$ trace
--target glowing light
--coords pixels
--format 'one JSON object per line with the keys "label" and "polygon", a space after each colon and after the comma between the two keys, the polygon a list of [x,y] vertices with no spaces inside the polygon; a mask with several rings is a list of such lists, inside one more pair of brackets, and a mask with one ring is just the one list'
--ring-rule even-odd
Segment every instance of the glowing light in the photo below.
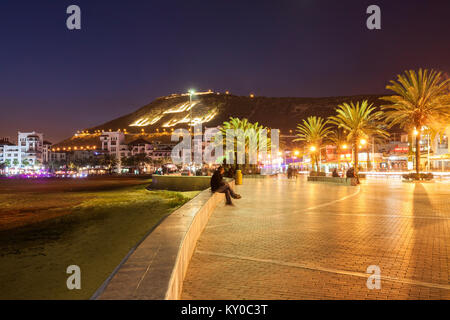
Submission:
{"label": "glowing light", "polygon": [[345,143],[342,147],[343,149],[347,149],[348,147]]}
{"label": "glowing light", "polygon": [[311,152],[315,152],[316,151],[316,147],[315,146],[311,146],[310,149]]}
{"label": "glowing light", "polygon": [[160,115],[153,118],[145,117],[144,117],[137,120],[133,123],[128,126],[131,126],[143,127],[145,126],[152,125],[159,121],[159,120],[164,116]]}
{"label": "glowing light", "polygon": [[252,92],[250,95],[250,98],[254,98],[255,96]]}
{"label": "glowing light", "polygon": [[364,139],[361,139],[360,142],[361,145],[364,145],[368,142]]}
{"label": "glowing light", "polygon": [[299,155],[299,151],[297,150],[295,150],[294,153],[295,156],[298,156]]}
{"label": "glowing light", "polygon": [[418,129],[414,129],[413,131],[413,135],[416,136],[420,133],[416,130]]}

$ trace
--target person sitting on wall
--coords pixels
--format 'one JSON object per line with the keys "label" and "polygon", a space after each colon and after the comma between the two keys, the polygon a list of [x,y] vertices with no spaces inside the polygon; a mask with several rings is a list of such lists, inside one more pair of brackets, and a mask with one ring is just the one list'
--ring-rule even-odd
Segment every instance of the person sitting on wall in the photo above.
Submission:
{"label": "person sitting on wall", "polygon": [[346,175],[347,178],[356,178],[357,182],[357,184],[360,184],[359,178],[355,173],[355,169],[352,167],[348,169]]}
{"label": "person sitting on wall", "polygon": [[346,177],[349,178],[355,178],[355,172],[353,167],[351,167],[347,170],[346,175]]}
{"label": "person sitting on wall", "polygon": [[338,172],[336,167],[335,169],[334,167],[334,170],[332,172],[332,177],[340,177]]}
{"label": "person sitting on wall", "polygon": [[241,197],[240,195],[235,193],[228,183],[226,183],[223,179],[224,169],[222,166],[218,166],[220,167],[216,170],[211,178],[211,190],[214,194],[214,192],[225,193],[226,199],[226,204],[228,205],[232,205],[232,201],[231,198],[238,199],[242,198]]}

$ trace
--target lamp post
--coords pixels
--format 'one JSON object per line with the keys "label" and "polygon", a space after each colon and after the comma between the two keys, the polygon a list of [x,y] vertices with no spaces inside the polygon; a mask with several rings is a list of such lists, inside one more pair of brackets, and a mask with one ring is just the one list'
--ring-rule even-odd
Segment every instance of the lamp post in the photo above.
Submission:
{"label": "lamp post", "polygon": [[326,148],[326,146],[318,148],[314,145],[310,147],[310,149],[311,153],[315,153],[317,150],[319,153],[319,158],[318,171],[320,171],[321,163],[321,150]]}
{"label": "lamp post", "polygon": [[[368,146],[371,145],[372,147],[372,169],[375,170],[375,166],[374,151],[374,137],[372,137],[372,143],[368,143],[366,139],[361,139],[360,141],[360,145],[363,146],[367,144]],[[368,165],[368,160],[367,160],[369,153],[368,148],[366,148],[367,153],[366,151],[367,156],[366,161]]]}

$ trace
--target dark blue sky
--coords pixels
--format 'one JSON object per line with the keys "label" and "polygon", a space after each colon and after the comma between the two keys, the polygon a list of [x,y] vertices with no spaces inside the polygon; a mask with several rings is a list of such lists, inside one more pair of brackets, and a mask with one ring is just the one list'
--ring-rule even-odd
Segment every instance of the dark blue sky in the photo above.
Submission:
{"label": "dark blue sky", "polygon": [[[230,91],[235,94],[246,95],[250,92],[267,96],[326,96],[383,93],[387,82],[405,69],[424,67],[450,72],[450,0],[415,1],[411,0],[380,1],[350,0],[333,1],[317,0],[260,1],[208,0],[203,1],[83,0],[1,0],[0,5],[0,135],[15,138],[17,130],[39,130],[54,142],[72,135],[75,130],[99,124],[135,110],[157,97],[194,88],[204,90]],[[66,27],[66,7],[71,4],[80,5],[82,12],[82,31],[69,31]],[[366,7],[377,3],[382,9],[382,31],[369,31],[366,27]]]}

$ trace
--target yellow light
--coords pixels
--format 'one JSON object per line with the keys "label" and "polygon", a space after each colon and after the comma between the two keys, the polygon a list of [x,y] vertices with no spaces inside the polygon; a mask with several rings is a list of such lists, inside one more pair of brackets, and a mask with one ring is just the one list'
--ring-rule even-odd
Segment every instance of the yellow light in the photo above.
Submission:
{"label": "yellow light", "polygon": [[343,149],[347,149],[348,147],[345,143],[342,147]]}
{"label": "yellow light", "polygon": [[368,142],[364,139],[361,139],[360,142],[361,145],[364,145]]}
{"label": "yellow light", "polygon": [[310,149],[311,152],[315,152],[316,151],[316,147],[315,146],[311,146]]}
{"label": "yellow light", "polygon": [[295,150],[294,153],[295,156],[298,156],[299,155],[299,151],[297,150]]}
{"label": "yellow light", "polygon": [[279,151],[278,154],[278,156],[281,156],[282,154],[283,153]]}
{"label": "yellow light", "polygon": [[250,95],[250,98],[254,98],[254,94],[252,92]]}
{"label": "yellow light", "polygon": [[415,129],[414,129],[413,134],[415,136],[416,136],[420,133]]}

